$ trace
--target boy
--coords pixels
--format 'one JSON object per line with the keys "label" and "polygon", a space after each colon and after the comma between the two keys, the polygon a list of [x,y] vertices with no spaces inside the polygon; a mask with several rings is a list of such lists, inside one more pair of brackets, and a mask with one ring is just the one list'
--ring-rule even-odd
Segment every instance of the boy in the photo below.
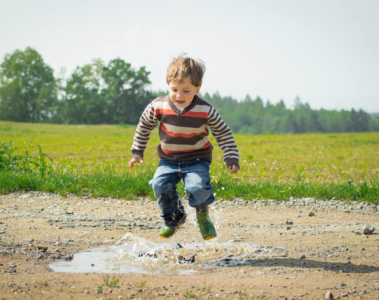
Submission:
{"label": "boy", "polygon": [[178,227],[185,223],[186,215],[175,186],[183,179],[186,191],[189,195],[189,205],[196,208],[197,219],[202,237],[206,240],[214,238],[217,234],[213,224],[209,217],[208,206],[214,202],[213,188],[210,183],[209,171],[212,158],[212,145],[208,140],[208,125],[211,129],[214,137],[224,153],[224,160],[231,173],[237,173],[239,169],[239,153],[231,132],[214,108],[207,102],[197,96],[201,88],[205,67],[203,63],[187,57],[181,54],[178,58],[174,59],[168,68],[166,78],[169,89],[169,95],[156,99],[147,106],[141,117],[136,130],[132,147],[133,158],[129,162],[129,168],[133,167],[135,163],[143,163],[143,154],[151,132],[157,125],[159,120],[159,135],[161,143],[158,147],[158,155],[161,159],[153,178],[149,183],[152,187],[165,223],[158,233],[162,238],[169,238],[176,232]]}

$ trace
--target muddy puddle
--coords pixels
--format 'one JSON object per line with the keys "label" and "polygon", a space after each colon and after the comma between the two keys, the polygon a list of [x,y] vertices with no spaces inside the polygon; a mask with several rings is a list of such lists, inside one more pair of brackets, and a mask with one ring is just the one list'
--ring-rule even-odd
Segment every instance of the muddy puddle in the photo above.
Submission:
{"label": "muddy puddle", "polygon": [[52,263],[49,267],[56,272],[85,273],[91,272],[102,273],[138,273],[161,274],[175,274],[188,275],[207,270],[214,266],[225,267],[239,265],[249,265],[252,261],[263,258],[276,257],[282,257],[287,255],[288,251],[282,247],[264,247],[236,241],[229,241],[221,244],[217,239],[203,243],[178,243],[176,239],[172,238],[166,243],[155,243],[127,232],[114,246],[108,247],[96,248],[75,254],[73,260],[69,261],[61,261]]}

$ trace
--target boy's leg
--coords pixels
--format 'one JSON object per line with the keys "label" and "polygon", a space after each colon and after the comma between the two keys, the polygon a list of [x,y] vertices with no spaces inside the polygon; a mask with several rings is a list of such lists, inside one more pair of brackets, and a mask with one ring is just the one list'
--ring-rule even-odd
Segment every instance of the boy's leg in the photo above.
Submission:
{"label": "boy's leg", "polygon": [[197,221],[203,238],[206,240],[211,239],[217,236],[215,228],[209,217],[209,210],[208,206],[214,202],[213,188],[210,183],[209,171],[211,162],[207,160],[197,160],[188,162],[187,166],[186,166],[183,179],[184,179],[185,187],[186,192],[190,194],[189,199],[189,205],[196,208]]}
{"label": "boy's leg", "polygon": [[178,173],[177,163],[174,162],[161,160],[153,178],[149,183],[153,188],[154,193],[157,199],[157,203],[161,211],[161,216],[165,222],[165,227],[171,227],[162,233],[169,236],[163,236],[168,237],[175,233],[175,227],[176,227],[185,221],[185,213],[184,208],[179,200],[179,196],[175,186],[180,182],[181,179]]}
{"label": "boy's leg", "polygon": [[183,173],[183,179],[185,186],[185,191],[190,194],[189,199],[189,205],[192,207],[207,206],[213,203],[215,199],[213,193],[213,188],[210,182],[211,180],[209,174],[211,160],[196,160],[194,161],[189,161],[186,166]]}

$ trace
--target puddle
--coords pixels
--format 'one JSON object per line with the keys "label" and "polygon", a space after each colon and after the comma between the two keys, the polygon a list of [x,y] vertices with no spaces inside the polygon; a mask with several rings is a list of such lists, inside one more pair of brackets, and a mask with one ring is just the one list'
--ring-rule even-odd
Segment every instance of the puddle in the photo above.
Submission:
{"label": "puddle", "polygon": [[86,273],[90,272],[105,273],[139,273],[162,274],[173,274],[190,275],[198,272],[207,270],[216,266],[225,267],[239,265],[250,265],[252,260],[271,257],[281,257],[285,256],[289,253],[285,248],[279,247],[264,247],[245,243],[238,241],[232,241],[220,243],[215,239],[205,243],[185,243],[181,244],[177,243],[176,239],[172,239],[167,243],[155,243],[128,233],[124,237],[117,242],[115,246],[91,249],[86,251],[75,254],[73,261],[61,261],[50,264],[50,268],[56,272]]}

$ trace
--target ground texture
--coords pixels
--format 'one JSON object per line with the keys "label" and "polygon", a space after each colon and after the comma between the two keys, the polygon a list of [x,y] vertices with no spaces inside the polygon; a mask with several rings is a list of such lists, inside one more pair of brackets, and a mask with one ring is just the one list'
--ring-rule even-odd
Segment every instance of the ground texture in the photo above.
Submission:
{"label": "ground texture", "polygon": [[[320,201],[310,198],[278,202],[270,201],[219,201],[213,206],[212,215],[219,233],[219,242],[234,241],[269,247],[285,247],[289,253],[283,257],[263,257],[228,267],[214,266],[194,275],[124,274],[115,288],[104,285],[103,274],[92,273],[76,274],[54,272],[48,267],[51,262],[64,259],[69,261],[78,251],[113,244],[127,232],[154,242],[162,242],[157,233],[162,224],[155,202],[147,200],[128,201],[117,199],[68,196],[64,197],[47,193],[31,192],[0,195],[0,299],[182,299],[187,298],[212,299],[323,299],[331,293],[335,299],[379,299],[379,211],[376,205],[360,203],[345,203],[336,200]],[[177,238],[180,243],[202,242],[198,229],[190,219],[179,231]]]}

